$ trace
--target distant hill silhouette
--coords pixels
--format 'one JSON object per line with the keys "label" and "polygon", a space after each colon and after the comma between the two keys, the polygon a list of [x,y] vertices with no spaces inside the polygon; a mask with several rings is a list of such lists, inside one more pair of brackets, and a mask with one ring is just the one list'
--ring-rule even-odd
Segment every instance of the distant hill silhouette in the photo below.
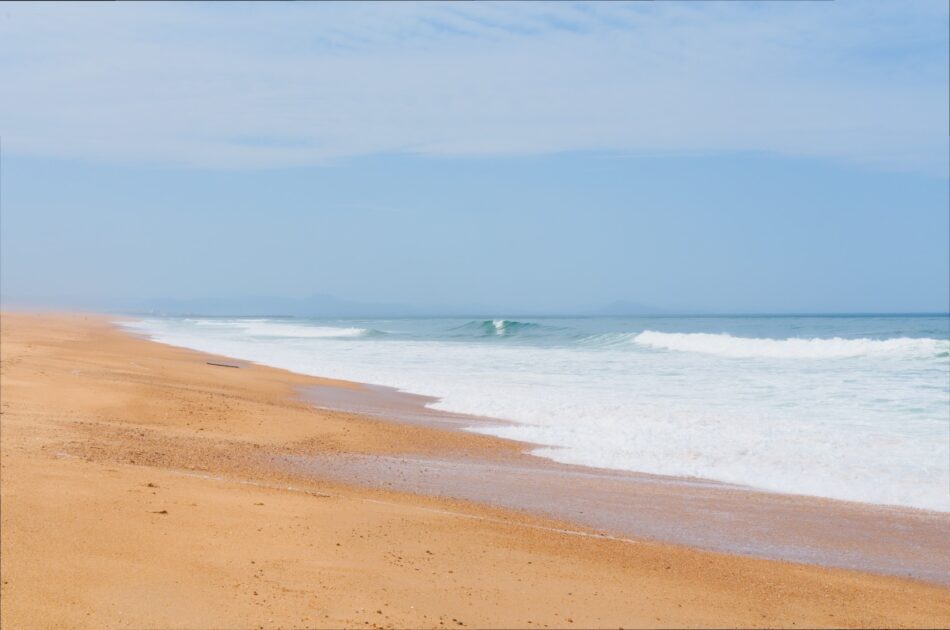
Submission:
{"label": "distant hill silhouette", "polygon": [[199,298],[191,299],[169,298],[101,298],[82,296],[70,296],[53,298],[9,299],[5,296],[0,302],[4,308],[21,307],[52,309],[69,309],[136,314],[171,315],[242,316],[355,317],[411,316],[429,313],[431,309],[398,304],[364,302],[345,300],[322,294],[316,294],[309,297],[295,298],[256,296],[225,298]]}
{"label": "distant hill silhouette", "polygon": [[[236,297],[199,298],[114,298],[76,295],[66,296],[22,298],[0,297],[0,307],[7,309],[66,310],[176,316],[281,316],[338,318],[351,317],[473,316],[491,317],[509,314],[507,310],[489,309],[475,305],[449,307],[349,300],[319,293],[306,297],[246,296]],[[625,316],[670,314],[670,311],[632,301],[618,300],[600,308],[562,313],[552,312],[525,312],[520,315],[551,316],[564,315]]]}

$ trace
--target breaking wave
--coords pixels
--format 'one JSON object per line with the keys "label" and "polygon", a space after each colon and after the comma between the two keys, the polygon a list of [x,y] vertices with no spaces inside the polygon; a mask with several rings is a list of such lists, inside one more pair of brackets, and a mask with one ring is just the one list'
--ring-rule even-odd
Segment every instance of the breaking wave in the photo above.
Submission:
{"label": "breaking wave", "polygon": [[733,358],[780,358],[803,359],[844,358],[877,355],[913,356],[922,357],[946,357],[950,351],[950,341],[928,338],[913,338],[903,337],[886,339],[802,338],[775,339],[735,337],[727,334],[693,333],[667,333],[648,330],[633,337],[633,342],[639,345],[658,349],[709,354]]}
{"label": "breaking wave", "polygon": [[534,323],[503,319],[490,319],[484,320],[471,321],[455,330],[468,334],[472,333],[485,336],[507,336],[541,328],[540,324]]}

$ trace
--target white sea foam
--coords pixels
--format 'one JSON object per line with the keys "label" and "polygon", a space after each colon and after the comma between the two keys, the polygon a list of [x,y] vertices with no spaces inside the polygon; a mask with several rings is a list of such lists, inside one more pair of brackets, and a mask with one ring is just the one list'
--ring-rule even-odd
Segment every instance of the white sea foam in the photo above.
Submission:
{"label": "white sea foam", "polygon": [[244,326],[247,333],[252,336],[265,337],[312,338],[326,338],[357,337],[369,334],[369,329],[354,327],[314,326],[310,325],[270,323],[263,322],[259,323],[253,322]]}
{"label": "white sea foam", "polygon": [[633,336],[634,343],[653,348],[707,354],[736,358],[820,359],[827,358],[843,358],[879,355],[928,357],[941,355],[950,351],[950,342],[938,339],[901,337],[880,340],[864,338],[853,339],[833,338],[794,338],[778,339],[737,337],[727,334],[691,333],[667,333],[648,330]]}
{"label": "white sea foam", "polygon": [[[775,491],[950,511],[950,386],[950,360],[945,339],[892,337],[888,339],[780,339],[696,333],[577,333],[557,322],[525,323],[530,334],[497,336],[493,320],[486,320],[486,334],[477,334],[484,322],[443,321],[443,337],[430,331],[441,324],[421,320],[391,323],[392,335],[368,335],[364,322],[296,322],[288,320],[199,320],[154,319],[129,325],[156,340],[306,373],[386,385],[441,398],[438,409],[509,419],[516,423],[476,429],[545,446],[537,454],[564,462],[661,474],[703,477]],[[399,337],[399,327],[411,327],[411,334]],[[658,345],[632,341],[641,335]],[[548,330],[558,331],[556,340],[544,334]]]}
{"label": "white sea foam", "polygon": [[[360,327],[315,325],[306,323],[283,320],[253,319],[246,318],[236,319],[186,318],[178,321],[184,324],[189,324],[200,330],[212,331],[212,334],[222,335],[233,334],[246,335],[250,337],[297,338],[339,338],[358,337],[371,334],[372,330]],[[169,320],[146,320],[142,322],[129,323],[128,328],[149,329],[156,323]]]}

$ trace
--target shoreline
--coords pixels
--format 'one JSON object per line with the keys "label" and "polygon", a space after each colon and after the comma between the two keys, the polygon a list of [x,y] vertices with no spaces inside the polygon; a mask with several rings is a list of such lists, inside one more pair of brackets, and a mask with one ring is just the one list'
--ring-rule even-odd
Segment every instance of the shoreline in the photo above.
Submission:
{"label": "shoreline", "polygon": [[[439,321],[433,328],[422,319],[375,325],[365,321],[273,321],[266,319],[202,319],[148,319],[121,325],[156,341],[202,351],[223,353],[312,376],[339,375],[358,383],[344,401],[329,387],[313,399],[319,406],[416,423],[434,420],[437,426],[462,426],[465,430],[532,443],[532,454],[566,464],[747,485],[763,492],[949,513],[945,444],[939,428],[948,401],[938,393],[947,369],[939,354],[926,354],[947,346],[929,320],[914,339],[891,339],[926,346],[909,350],[920,372],[905,374],[904,361],[888,356],[870,373],[842,379],[836,358],[813,365],[820,377],[795,352],[768,368],[778,375],[746,378],[749,362],[707,355],[703,347],[666,351],[640,347],[631,336],[643,327],[665,329],[661,322],[585,324],[567,321],[547,326],[558,350],[550,355],[531,339],[502,339],[481,329],[490,322]],[[844,343],[861,345],[852,351],[875,355],[888,343],[865,331],[865,336]],[[725,336],[722,342],[759,343],[754,330],[751,338]],[[618,361],[601,373],[592,370],[594,360]],[[919,406],[920,418],[895,402],[899,399]],[[677,333],[685,342],[705,344],[706,337]],[[820,383],[837,381],[853,385],[824,391]],[[838,353],[836,338],[828,338],[821,348]],[[847,369],[871,370],[851,357]],[[736,377],[720,384],[720,368]],[[588,341],[594,341],[595,354],[585,351]],[[340,337],[339,343],[310,337]],[[550,369],[543,362],[565,359]],[[400,369],[402,352],[407,353],[405,370]],[[881,391],[880,404],[870,402]],[[583,416],[585,429],[576,423]]]}
{"label": "shoreline", "polygon": [[[525,461],[520,445],[503,439],[320,410],[295,397],[297,388],[313,385],[353,386],[256,365],[230,369],[206,364],[222,358],[160,344],[114,329],[101,317],[2,314],[3,442],[3,623],[14,625],[135,625],[194,626],[258,624],[268,627],[389,627],[700,626],[950,626],[950,588],[903,578],[717,553],[637,538],[632,544],[607,537],[570,519],[535,515],[455,497],[423,496],[395,488],[354,483],[351,471],[336,479],[286,470],[287,458],[362,458],[474,460],[492,452],[491,464]],[[183,602],[175,611],[159,603]]]}
{"label": "shoreline", "polygon": [[[386,488],[428,496],[457,499],[559,519],[612,536],[681,545],[703,550],[908,577],[950,586],[950,513],[896,505],[885,505],[771,491],[705,478],[672,476],[563,463],[529,452],[542,445],[491,436],[495,445],[505,442],[504,458],[496,447],[454,456],[438,453],[364,454],[328,457],[287,456],[280,465],[286,472],[375,488]],[[426,407],[439,398],[380,385],[343,380],[345,384],[300,386],[300,398],[320,409],[369,417],[385,422],[447,430],[469,436],[490,436],[467,427],[512,423],[506,420],[457,413]],[[142,334],[117,326],[118,331],[178,349]]]}

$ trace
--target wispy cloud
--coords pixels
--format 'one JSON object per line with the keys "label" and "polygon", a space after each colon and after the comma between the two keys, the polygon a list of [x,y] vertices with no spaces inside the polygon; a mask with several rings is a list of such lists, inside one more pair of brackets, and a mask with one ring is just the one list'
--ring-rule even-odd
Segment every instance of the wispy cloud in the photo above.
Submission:
{"label": "wispy cloud", "polygon": [[945,2],[928,3],[827,3],[497,4],[493,3],[411,4],[304,3],[7,5],[0,13],[0,126],[6,152],[122,161],[149,161],[199,167],[265,167],[319,163],[348,156],[404,152],[446,155],[516,155],[578,150],[650,152],[760,151],[834,159],[946,176],[948,165],[948,11]]}

